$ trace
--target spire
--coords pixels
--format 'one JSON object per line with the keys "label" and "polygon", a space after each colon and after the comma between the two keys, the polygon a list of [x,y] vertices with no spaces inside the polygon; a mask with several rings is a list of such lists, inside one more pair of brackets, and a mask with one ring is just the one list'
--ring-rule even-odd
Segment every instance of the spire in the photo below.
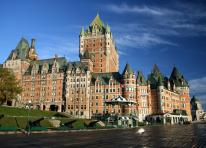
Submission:
{"label": "spire", "polygon": [[137,74],[137,84],[144,85],[148,84],[147,83],[147,81],[146,81],[144,76],[142,72],[140,71],[138,71]]}
{"label": "spire", "polygon": [[83,36],[84,34],[84,27],[82,27],[81,30],[80,35]]}
{"label": "spire", "polygon": [[110,32],[110,28],[108,24],[106,26],[106,32],[109,33]]}
{"label": "spire", "polygon": [[170,78],[181,78],[182,76],[182,75],[176,67],[174,67],[171,74]]}
{"label": "spire", "polygon": [[32,39],[31,42],[31,48],[35,49],[35,39]]}
{"label": "spire", "polygon": [[123,74],[123,76],[126,72],[130,74],[134,74],[134,72],[128,63],[127,63],[124,69]]}
{"label": "spire", "polygon": [[184,86],[188,87],[189,86],[188,83],[184,78],[184,77],[176,67],[174,67],[171,74],[170,79],[171,80],[173,81],[176,86]]}
{"label": "spire", "polygon": [[153,68],[150,75],[149,74],[148,80],[150,81],[151,87],[152,88],[154,89],[155,88],[158,86],[164,85],[162,84],[163,82],[164,76],[162,75],[157,65],[155,63],[153,67]]}
{"label": "spire", "polygon": [[101,27],[105,26],[104,25],[98,13],[97,14],[96,16],[90,25],[91,26],[97,25],[97,26]]}
{"label": "spire", "polygon": [[160,71],[157,65],[155,63],[152,70],[153,75],[154,74],[160,74]]}

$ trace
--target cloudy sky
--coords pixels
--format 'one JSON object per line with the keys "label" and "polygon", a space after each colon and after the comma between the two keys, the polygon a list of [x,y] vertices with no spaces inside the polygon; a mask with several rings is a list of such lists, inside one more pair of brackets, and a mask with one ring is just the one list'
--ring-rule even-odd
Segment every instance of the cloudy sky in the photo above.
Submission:
{"label": "cloudy sky", "polygon": [[55,53],[61,56],[65,56],[69,61],[78,60],[79,33],[82,26],[86,28],[91,22],[98,12],[101,18],[105,24],[109,24],[118,48],[120,56],[120,73],[128,61],[135,71],[142,70],[146,77],[150,73],[152,66],[156,63],[164,75],[169,76],[174,65],[184,74],[185,78],[189,81],[191,90],[191,95],[197,95],[206,108],[206,17],[206,1],[202,0],[188,1],[189,0],[181,1],[145,0],[131,1],[99,0],[97,1],[91,0],[20,0],[16,1],[10,0],[0,0],[0,63],[4,62],[11,50],[15,48],[19,40],[25,36],[30,42],[31,38],[36,38],[36,47],[40,58],[48,58],[53,57]]}

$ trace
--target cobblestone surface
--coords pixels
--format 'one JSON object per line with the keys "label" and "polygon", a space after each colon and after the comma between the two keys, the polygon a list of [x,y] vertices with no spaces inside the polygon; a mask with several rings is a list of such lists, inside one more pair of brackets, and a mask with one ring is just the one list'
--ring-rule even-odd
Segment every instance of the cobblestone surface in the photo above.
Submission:
{"label": "cobblestone surface", "polygon": [[127,148],[146,147],[144,148],[152,147],[156,148],[167,147],[176,147],[180,148],[185,147],[185,148],[194,147],[192,148],[201,147],[206,147],[206,125],[201,125],[198,124],[194,125],[183,125],[161,126],[154,126],[144,127],[145,131],[142,135],[137,133],[138,129],[129,129],[113,130],[91,131],[75,132],[61,133],[39,134],[32,134],[28,136],[22,134],[12,135],[0,135],[0,147],[59,147],[79,147],[86,148],[84,147],[93,148],[109,147],[120,148]]}

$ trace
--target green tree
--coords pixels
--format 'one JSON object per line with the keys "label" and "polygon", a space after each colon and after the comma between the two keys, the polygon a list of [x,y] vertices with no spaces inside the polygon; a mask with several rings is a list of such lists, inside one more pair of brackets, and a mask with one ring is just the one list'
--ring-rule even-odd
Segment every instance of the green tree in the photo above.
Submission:
{"label": "green tree", "polygon": [[22,91],[22,89],[19,85],[19,83],[16,79],[13,73],[13,72],[8,69],[4,68],[0,68],[0,105],[1,105],[6,102],[9,101],[14,100],[12,99],[17,99],[18,93],[19,95]]}

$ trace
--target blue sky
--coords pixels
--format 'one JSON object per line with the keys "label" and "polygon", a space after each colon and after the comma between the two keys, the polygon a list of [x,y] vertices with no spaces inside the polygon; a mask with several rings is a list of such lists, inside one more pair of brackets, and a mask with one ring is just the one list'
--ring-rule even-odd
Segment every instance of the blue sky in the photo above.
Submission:
{"label": "blue sky", "polygon": [[185,78],[189,81],[191,90],[191,95],[196,94],[206,107],[206,48],[206,4],[204,0],[188,1],[178,1],[148,0],[129,1],[101,0],[96,1],[92,0],[13,0],[0,0],[0,63],[3,63],[8,56],[11,50],[15,48],[22,36],[28,39],[35,38],[37,50],[40,58],[48,58],[53,57],[55,53],[61,56],[65,56],[69,61],[78,60],[79,33],[82,26],[86,28],[91,22],[98,12],[104,23],[109,23],[120,54],[120,72],[128,61],[135,71],[142,70],[146,77],[152,69],[152,66],[156,63],[164,75],[169,76],[174,65],[184,74]]}

